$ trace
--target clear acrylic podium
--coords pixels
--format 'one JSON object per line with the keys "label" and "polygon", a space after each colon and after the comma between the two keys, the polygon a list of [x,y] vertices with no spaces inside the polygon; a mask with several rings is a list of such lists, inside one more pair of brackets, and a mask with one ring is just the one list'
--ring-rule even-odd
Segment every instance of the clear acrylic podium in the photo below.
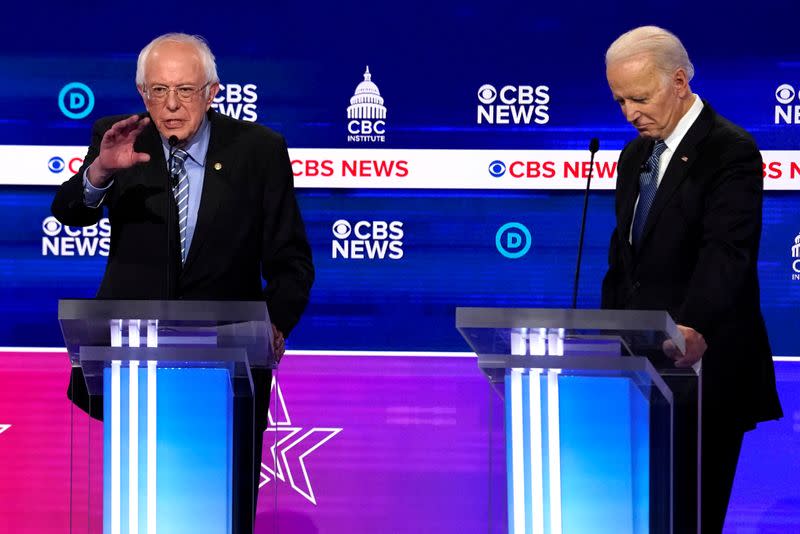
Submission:
{"label": "clear acrylic podium", "polygon": [[111,534],[233,533],[247,529],[255,511],[252,490],[240,494],[239,476],[257,473],[253,449],[254,426],[252,368],[274,368],[271,325],[265,302],[60,300],[59,319],[72,367],[81,367],[90,396],[103,395],[102,450],[97,450],[97,439],[87,439],[74,429],[71,441],[73,463],[90,466],[102,457],[102,480],[73,486],[70,514],[87,520],[71,521],[71,531]]}
{"label": "clear acrylic podium", "polygon": [[506,488],[492,488],[494,495],[505,493],[508,504],[508,532],[515,534],[605,534],[673,533],[673,394],[647,356],[661,351],[662,343],[669,338],[682,350],[684,341],[668,313],[655,311],[539,309],[456,308],[456,326],[477,356],[479,366],[504,400],[506,447]]}

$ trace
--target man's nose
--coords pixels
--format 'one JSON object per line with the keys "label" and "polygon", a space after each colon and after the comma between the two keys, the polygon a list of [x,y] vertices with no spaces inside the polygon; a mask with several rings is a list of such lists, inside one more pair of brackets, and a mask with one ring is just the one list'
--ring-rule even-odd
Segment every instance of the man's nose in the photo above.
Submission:
{"label": "man's nose", "polygon": [[625,117],[628,122],[633,123],[637,119],[640,114],[640,112],[637,106],[630,104],[624,106],[623,110]]}
{"label": "man's nose", "polygon": [[166,98],[166,106],[169,110],[174,111],[180,107],[180,103],[176,93],[176,91],[168,91]]}

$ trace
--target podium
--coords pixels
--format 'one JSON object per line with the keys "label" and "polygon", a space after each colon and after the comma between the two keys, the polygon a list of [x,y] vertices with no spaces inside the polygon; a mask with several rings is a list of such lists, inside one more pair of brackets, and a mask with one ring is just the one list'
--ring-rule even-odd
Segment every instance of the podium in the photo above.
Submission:
{"label": "podium", "polygon": [[[455,325],[477,356],[479,367],[504,400],[506,455],[506,489],[509,533],[556,534],[610,534],[673,533],[673,491],[674,405],[673,393],[653,363],[669,338],[683,351],[684,340],[668,313],[659,311],[541,309],[457,308]],[[503,488],[494,488],[493,494],[502,493]]]}
{"label": "podium", "polygon": [[[58,318],[73,367],[81,367],[90,396],[103,395],[103,451],[94,450],[91,439],[78,449],[78,439],[72,435],[73,458],[85,454],[89,466],[102,454],[102,501],[73,493],[70,515],[96,517],[101,506],[103,534],[210,533],[233,533],[251,528],[255,510],[253,484],[239,483],[242,476],[251,480],[257,472],[253,451],[254,423],[252,368],[274,368],[271,325],[265,302],[187,301],[60,300]],[[100,521],[87,520],[71,532],[100,532]]]}

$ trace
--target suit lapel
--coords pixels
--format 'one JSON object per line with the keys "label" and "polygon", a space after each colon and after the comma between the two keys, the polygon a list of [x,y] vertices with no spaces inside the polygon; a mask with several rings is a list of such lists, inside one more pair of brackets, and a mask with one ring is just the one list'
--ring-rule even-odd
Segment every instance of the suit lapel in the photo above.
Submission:
{"label": "suit lapel", "polygon": [[184,272],[188,270],[198,255],[204,242],[214,227],[214,223],[220,204],[221,199],[226,194],[229,165],[220,157],[223,151],[225,135],[222,130],[223,126],[214,112],[209,112],[210,128],[210,138],[206,158],[203,185],[195,230],[184,267]]}
{"label": "suit lapel", "polygon": [[[169,203],[176,204],[169,183],[169,174],[161,138],[152,121],[135,142],[134,149],[138,152],[150,154],[150,160],[139,167],[135,167],[135,172],[139,174],[140,180],[155,192],[148,200],[148,208],[154,213],[159,215],[164,222],[166,228],[173,230],[173,234],[169,236],[172,244],[178,241],[177,222],[177,217],[175,209],[170,212]],[[169,213],[173,214],[173,221],[166,221]]]}
{"label": "suit lapel", "polygon": [[169,175],[161,139],[155,126],[152,121],[137,139],[133,148],[138,152],[142,152],[150,155],[150,161],[144,164],[146,171],[144,175],[149,177],[156,184],[167,191],[168,189]]}
{"label": "suit lapel", "polygon": [[704,108],[694,123],[689,129],[672,156],[657,191],[643,230],[641,240],[641,246],[643,246],[665,207],[686,177],[688,172],[696,158],[697,146],[709,133],[713,120],[713,112],[708,104],[704,102]]}

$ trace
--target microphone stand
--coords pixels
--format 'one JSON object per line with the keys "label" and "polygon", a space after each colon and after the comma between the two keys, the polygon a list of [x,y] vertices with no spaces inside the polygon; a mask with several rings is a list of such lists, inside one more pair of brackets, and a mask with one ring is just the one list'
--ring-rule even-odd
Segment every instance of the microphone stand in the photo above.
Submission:
{"label": "microphone stand", "polygon": [[173,234],[173,227],[174,195],[173,191],[177,177],[173,173],[172,169],[174,156],[179,140],[177,136],[174,135],[169,137],[168,142],[169,146],[168,169],[168,180],[165,199],[167,204],[166,214],[167,218],[166,231],[167,231],[166,250],[167,255],[166,264],[167,269],[166,278],[167,289],[164,297],[168,299],[172,298],[172,285],[171,281],[172,275],[172,252],[171,241]]}
{"label": "microphone stand", "polygon": [[584,240],[587,211],[589,194],[591,181],[594,165],[593,165],[596,152],[599,150],[599,140],[593,137],[590,142],[589,149],[591,154],[589,172],[586,185],[581,223],[579,244],[573,288],[572,305],[573,310],[577,308],[577,298],[579,282],[579,278],[582,256],[582,251]]}

